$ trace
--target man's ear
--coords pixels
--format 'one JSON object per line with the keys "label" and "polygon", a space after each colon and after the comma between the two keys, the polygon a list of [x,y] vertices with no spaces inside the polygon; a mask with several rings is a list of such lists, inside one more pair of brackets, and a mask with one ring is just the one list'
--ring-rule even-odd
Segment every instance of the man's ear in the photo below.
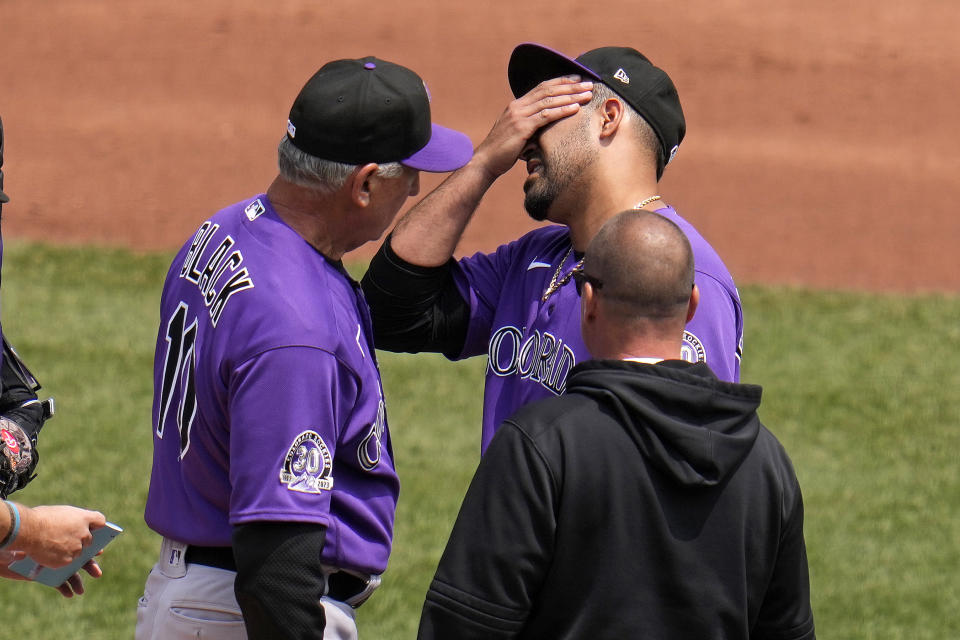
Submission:
{"label": "man's ear", "polygon": [[598,299],[595,290],[590,282],[584,282],[581,296],[581,316],[584,321],[591,321],[595,320],[598,312]]}
{"label": "man's ear", "polygon": [[599,331],[597,324],[598,314],[597,303],[597,297],[591,283],[585,282],[580,297],[580,329],[582,338],[589,352],[591,346],[596,344],[595,340],[598,338],[597,332]]}
{"label": "man's ear", "polygon": [[370,204],[371,192],[371,179],[376,175],[379,165],[375,163],[369,163],[356,168],[348,179],[348,184],[351,200],[357,207],[365,207]]}
{"label": "man's ear", "polygon": [[688,323],[692,320],[699,304],[700,296],[699,289],[695,283],[692,288],[690,300],[688,306],[686,321]]}
{"label": "man's ear", "polygon": [[619,98],[611,97],[605,101],[600,110],[601,119],[600,134],[601,139],[608,138],[616,133],[624,120],[626,116],[626,109],[624,104]]}

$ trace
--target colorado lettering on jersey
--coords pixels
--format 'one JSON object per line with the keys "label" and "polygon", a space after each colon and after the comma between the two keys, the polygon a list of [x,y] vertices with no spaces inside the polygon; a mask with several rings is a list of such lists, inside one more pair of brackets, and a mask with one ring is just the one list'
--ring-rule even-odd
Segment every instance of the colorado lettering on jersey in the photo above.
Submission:
{"label": "colorado lettering on jersey", "polygon": [[362,468],[368,471],[372,470],[380,463],[382,448],[382,440],[386,424],[386,414],[384,402],[382,398],[379,400],[377,416],[374,423],[370,426],[370,430],[366,437],[361,441],[357,451],[358,460]]}
{"label": "colorado lettering on jersey", "polygon": [[[200,266],[207,248],[219,228],[218,224],[206,221],[197,231],[187,253],[179,275],[197,285],[202,295],[212,323],[215,328],[229,299],[237,293],[255,286],[246,268],[238,270],[243,260],[242,253],[238,250],[230,251],[236,241],[228,234],[208,256],[202,268]],[[228,268],[230,273],[225,282],[219,283]]]}
{"label": "colorado lettering on jersey", "polygon": [[548,332],[535,331],[524,339],[522,331],[512,326],[500,327],[492,336],[488,346],[488,365],[491,371],[498,376],[505,377],[515,375],[537,382],[558,396],[564,391],[568,374],[576,363],[576,357],[572,349],[556,337]]}
{"label": "colorado lettering on jersey", "polygon": [[[496,376],[505,377],[514,375],[537,382],[556,395],[562,394],[565,389],[568,374],[577,362],[575,352],[560,339],[548,332],[535,331],[524,339],[522,331],[512,326],[504,326],[493,333],[488,346],[488,367]],[[685,330],[681,353],[682,359],[692,363],[707,361],[706,350],[702,342],[691,332]]]}

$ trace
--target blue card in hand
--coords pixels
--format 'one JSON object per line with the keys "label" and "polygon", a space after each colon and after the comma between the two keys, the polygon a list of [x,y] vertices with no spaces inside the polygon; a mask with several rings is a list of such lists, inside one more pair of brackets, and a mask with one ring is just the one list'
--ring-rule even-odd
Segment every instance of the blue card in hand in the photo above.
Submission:
{"label": "blue card in hand", "polygon": [[93,539],[91,544],[84,547],[80,555],[70,564],[55,569],[38,565],[36,561],[28,556],[9,565],[9,569],[31,580],[54,587],[58,587],[79,570],[123,530],[114,524],[107,522],[105,526],[92,531]]}

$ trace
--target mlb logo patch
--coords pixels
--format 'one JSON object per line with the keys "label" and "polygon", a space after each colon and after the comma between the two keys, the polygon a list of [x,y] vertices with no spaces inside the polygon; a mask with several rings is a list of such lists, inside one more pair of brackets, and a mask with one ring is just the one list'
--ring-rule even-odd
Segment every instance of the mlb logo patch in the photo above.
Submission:
{"label": "mlb logo patch", "polygon": [[244,210],[246,216],[248,220],[253,221],[265,212],[265,208],[260,199],[258,199],[248,205]]}

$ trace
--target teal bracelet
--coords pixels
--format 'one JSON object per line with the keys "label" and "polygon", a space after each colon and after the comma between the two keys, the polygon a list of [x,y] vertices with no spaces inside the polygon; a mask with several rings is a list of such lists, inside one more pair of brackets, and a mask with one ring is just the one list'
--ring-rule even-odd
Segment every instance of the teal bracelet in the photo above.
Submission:
{"label": "teal bracelet", "polygon": [[21,522],[19,511],[14,503],[5,499],[3,502],[8,508],[10,515],[11,525],[9,530],[0,543],[0,550],[4,549],[13,543],[16,539],[19,533]]}

